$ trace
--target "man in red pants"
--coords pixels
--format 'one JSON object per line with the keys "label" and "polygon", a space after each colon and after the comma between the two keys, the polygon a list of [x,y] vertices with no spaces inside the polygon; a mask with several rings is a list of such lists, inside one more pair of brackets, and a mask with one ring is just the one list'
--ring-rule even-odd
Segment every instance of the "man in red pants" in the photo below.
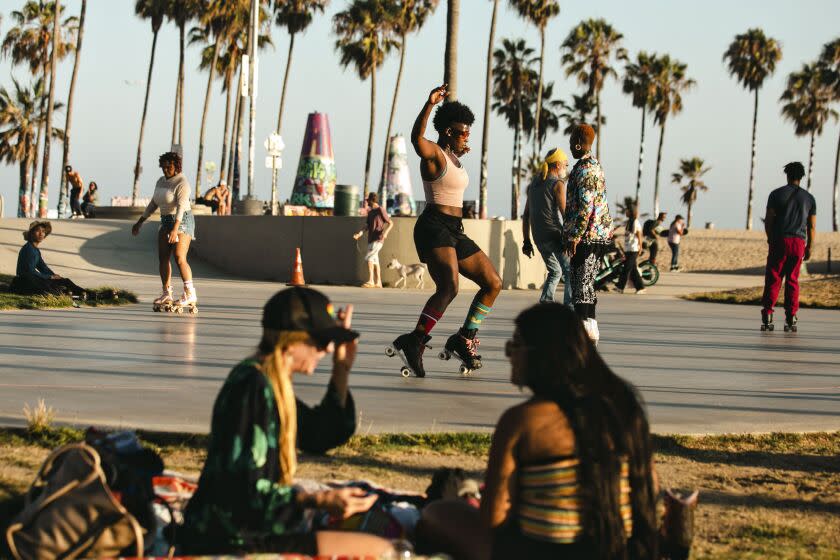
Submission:
{"label": "man in red pants", "polygon": [[815,237],[816,221],[816,205],[814,197],[808,192],[800,187],[801,178],[806,174],[801,162],[792,162],[783,167],[787,178],[787,184],[772,191],[768,199],[765,221],[765,228],[769,247],[762,304],[762,330],[772,330],[773,309],[784,278],[785,284],[785,297],[784,302],[786,319],[785,330],[796,331],[797,313],[799,306],[799,288],[798,279],[802,260],[809,261]]}

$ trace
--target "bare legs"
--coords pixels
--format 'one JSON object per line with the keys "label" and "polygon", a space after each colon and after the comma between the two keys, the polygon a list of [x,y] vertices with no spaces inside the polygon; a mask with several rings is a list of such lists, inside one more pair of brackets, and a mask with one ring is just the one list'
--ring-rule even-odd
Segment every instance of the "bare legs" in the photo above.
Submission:
{"label": "bare legs", "polygon": [[174,254],[182,280],[186,282],[192,280],[192,274],[191,269],[187,261],[187,256],[192,237],[183,233],[179,234],[179,241],[171,246],[168,242],[168,233],[161,229],[158,234],[159,272],[163,286],[170,286],[172,273],[171,264],[170,260],[173,254]]}
{"label": "bare legs", "polygon": [[384,539],[370,534],[333,531],[318,531],[316,537],[318,555],[328,557],[358,557],[362,558],[371,557],[378,558],[392,549],[391,543]]}
{"label": "bare legs", "polygon": [[374,262],[368,261],[367,264],[368,265],[369,277],[367,284],[369,284],[378,287],[382,287],[381,273],[381,269],[379,264],[375,264]]}

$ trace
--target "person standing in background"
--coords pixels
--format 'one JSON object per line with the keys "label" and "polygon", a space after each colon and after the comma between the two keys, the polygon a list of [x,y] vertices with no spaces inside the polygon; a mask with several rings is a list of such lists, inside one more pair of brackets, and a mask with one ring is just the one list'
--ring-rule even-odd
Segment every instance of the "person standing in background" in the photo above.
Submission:
{"label": "person standing in background", "polygon": [[378,204],[378,198],[376,193],[370,192],[366,201],[368,208],[365,228],[355,233],[353,237],[356,241],[367,231],[367,251],[364,259],[368,264],[369,280],[361,286],[365,288],[382,288],[381,269],[379,258],[379,253],[389,232],[392,228],[393,224],[384,208]]}
{"label": "person standing in background", "polygon": [[96,205],[98,204],[98,186],[95,181],[90,181],[88,190],[83,197],[81,207],[81,211],[85,218],[93,218]]}
{"label": "person standing in background", "polygon": [[626,210],[627,221],[625,226],[624,245],[625,259],[621,277],[618,286],[618,292],[623,293],[629,277],[633,282],[637,294],[644,294],[646,291],[641,276],[637,267],[638,256],[641,249],[643,237],[642,228],[638,219],[638,209],[633,205],[629,205]]}
{"label": "person standing in background", "polygon": [[677,215],[672,223],[671,223],[668,234],[668,244],[671,250],[672,257],[671,258],[670,271],[675,272],[680,271],[679,260],[680,245],[682,236],[688,235],[688,228],[685,227],[684,219],[681,215]]}
{"label": "person standing in background", "polygon": [[647,242],[649,253],[649,262],[656,265],[656,259],[659,248],[659,237],[667,237],[667,232],[662,232],[662,227],[667,215],[665,212],[660,212],[655,220],[651,219],[644,222],[643,229],[643,234]]}
{"label": "person standing in background", "polygon": [[539,302],[553,302],[556,288],[561,278],[565,279],[563,303],[568,306],[572,306],[572,288],[569,278],[569,257],[563,252],[563,225],[561,217],[566,208],[566,183],[568,159],[562,149],[556,148],[548,151],[540,171],[526,188],[526,201],[523,216],[523,253],[530,258],[535,253],[531,240],[531,232],[548,271]]}
{"label": "person standing in background", "polygon": [[83,186],[83,182],[81,176],[77,171],[73,170],[72,166],[68,165],[65,168],[67,179],[71,187],[70,192],[71,219],[74,219],[78,217],[83,217],[83,213],[80,204],[80,199]]}

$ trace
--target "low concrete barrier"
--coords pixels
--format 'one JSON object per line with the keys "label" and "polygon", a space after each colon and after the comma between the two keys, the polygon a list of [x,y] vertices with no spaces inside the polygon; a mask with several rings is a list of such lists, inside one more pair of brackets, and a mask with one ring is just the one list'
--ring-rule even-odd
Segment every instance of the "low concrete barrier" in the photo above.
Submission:
{"label": "low concrete barrier", "polygon": [[[356,242],[351,235],[365,227],[365,219],[357,217],[263,216],[196,216],[197,231],[193,249],[200,258],[222,270],[247,278],[285,282],[290,278],[296,246],[301,248],[306,282],[314,284],[359,285],[367,280],[367,268],[363,260],[366,249],[365,236]],[[520,221],[480,220],[464,220],[465,232],[483,249],[499,272],[505,289],[532,289],[541,287],[545,274],[544,264],[539,256],[529,259],[521,254],[522,226]],[[383,281],[392,286],[398,278],[397,272],[385,268],[392,257],[404,264],[420,262],[414,247],[413,232],[416,218],[393,217],[394,225],[380,253]],[[477,286],[462,277],[461,287],[469,289]],[[433,282],[426,282],[426,289],[433,288]],[[415,286],[411,279],[409,288]]]}

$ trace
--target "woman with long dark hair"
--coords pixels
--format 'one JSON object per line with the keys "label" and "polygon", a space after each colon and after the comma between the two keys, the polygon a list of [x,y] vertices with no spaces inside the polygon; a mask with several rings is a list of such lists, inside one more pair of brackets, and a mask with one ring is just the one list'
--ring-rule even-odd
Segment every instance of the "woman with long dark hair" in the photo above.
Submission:
{"label": "woman with long dark hair", "polygon": [[[424,511],[422,532],[462,558],[573,558],[603,560],[657,558],[657,535],[655,511],[655,487],[649,426],[640,398],[632,385],[614,374],[602,359],[574,311],[557,303],[541,303],[524,311],[515,319],[516,329],[505,349],[512,365],[511,383],[531,390],[533,397],[506,411],[498,421],[491,445],[479,526],[466,507],[440,501]],[[457,527],[457,536],[447,527]]]}

